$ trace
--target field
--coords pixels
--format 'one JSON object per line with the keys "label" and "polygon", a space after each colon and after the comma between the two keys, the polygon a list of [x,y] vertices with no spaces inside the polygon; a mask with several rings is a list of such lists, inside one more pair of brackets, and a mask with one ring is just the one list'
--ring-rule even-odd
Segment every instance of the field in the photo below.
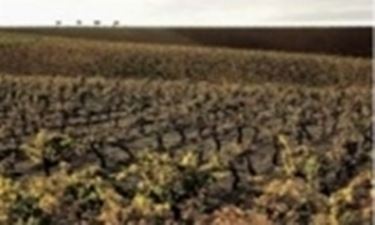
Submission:
{"label": "field", "polygon": [[[272,51],[184,45],[162,45],[90,38],[82,34],[72,38],[69,29],[64,36],[47,35],[46,31],[0,31],[0,224],[103,224],[107,225],[128,224],[244,224],[257,225],[298,224],[329,225],[370,224],[372,215],[371,178],[372,123],[371,92],[371,59],[364,57]],[[64,33],[64,29],[56,29],[53,33]]]}
{"label": "field", "polygon": [[287,52],[316,53],[362,57],[372,57],[372,52],[370,47],[372,40],[372,31],[371,27],[308,27],[274,28],[270,27],[246,28],[209,28],[177,27],[173,28],[165,27],[118,27],[113,29],[110,27],[103,28],[87,27],[82,26],[80,27],[62,27],[59,29],[49,27],[39,28],[26,27],[22,28],[3,28],[2,31],[30,34],[44,34],[50,36],[77,38],[115,42],[149,43],[154,44],[169,44],[195,46],[202,46],[223,47],[239,49],[262,50],[269,50]]}

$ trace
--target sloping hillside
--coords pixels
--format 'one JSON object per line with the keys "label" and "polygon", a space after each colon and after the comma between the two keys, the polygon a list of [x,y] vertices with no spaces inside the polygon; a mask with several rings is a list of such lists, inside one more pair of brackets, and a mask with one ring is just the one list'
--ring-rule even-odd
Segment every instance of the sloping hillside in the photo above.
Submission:
{"label": "sloping hillside", "polygon": [[58,36],[62,37],[79,38],[120,42],[126,42],[156,44],[170,44],[219,47],[225,47],[243,49],[252,49],[307,53],[311,53],[335,55],[364,57],[368,58],[372,56],[372,50],[371,46],[372,40],[372,31],[371,27],[299,27],[237,28],[223,28],[207,27],[191,28],[187,27],[183,28],[143,27],[123,27],[119,28],[104,27],[100,28],[96,27],[67,27],[55,28],[51,27],[23,28],[16,28],[0,29],[4,31]]}
{"label": "sloping hillside", "polygon": [[367,85],[371,84],[371,60],[362,58],[342,57],[308,54],[280,52],[247,50],[233,50],[221,48],[215,48],[153,45],[126,43],[111,43],[100,41],[89,41],[82,39],[56,38],[44,36],[1,33],[0,44],[0,71],[9,73],[22,74],[68,75],[75,76],[79,75],[90,76],[146,78],[157,79],[180,79],[239,82],[256,83],[271,82],[317,86],[334,85],[352,85],[356,84]]}

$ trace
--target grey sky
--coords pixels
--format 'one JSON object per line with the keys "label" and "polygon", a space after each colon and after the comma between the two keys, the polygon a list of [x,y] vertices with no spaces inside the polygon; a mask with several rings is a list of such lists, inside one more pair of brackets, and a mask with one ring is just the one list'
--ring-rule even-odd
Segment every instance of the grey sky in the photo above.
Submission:
{"label": "grey sky", "polygon": [[123,25],[166,26],[170,25],[175,26],[207,26],[211,25],[216,26],[289,25],[373,25],[371,11],[373,7],[371,0],[61,0],[57,1],[47,0],[0,0],[0,25],[53,25],[55,20],[61,20],[66,24],[74,24],[77,19],[81,19],[86,24],[92,24],[92,20],[99,19],[105,24],[110,24],[114,20],[120,20]]}

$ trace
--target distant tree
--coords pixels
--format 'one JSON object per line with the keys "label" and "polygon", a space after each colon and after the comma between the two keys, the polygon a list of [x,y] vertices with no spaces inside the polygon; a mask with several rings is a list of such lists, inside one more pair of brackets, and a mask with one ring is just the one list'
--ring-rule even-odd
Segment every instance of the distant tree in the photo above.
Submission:
{"label": "distant tree", "polygon": [[57,20],[56,22],[55,20],[55,25],[57,26],[61,26],[62,25],[62,21],[61,20]]}
{"label": "distant tree", "polygon": [[81,20],[77,20],[76,23],[77,26],[81,26],[82,25],[82,21]]}
{"label": "distant tree", "polygon": [[96,26],[100,26],[101,25],[101,21],[99,20],[94,20],[94,25]]}
{"label": "distant tree", "polygon": [[120,25],[120,21],[119,20],[115,20],[113,23],[113,27],[118,27]]}

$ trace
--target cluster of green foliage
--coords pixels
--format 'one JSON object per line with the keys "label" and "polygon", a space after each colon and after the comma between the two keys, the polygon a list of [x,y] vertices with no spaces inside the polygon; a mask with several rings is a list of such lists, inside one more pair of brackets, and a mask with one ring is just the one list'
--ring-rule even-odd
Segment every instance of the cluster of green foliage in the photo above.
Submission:
{"label": "cluster of green foliage", "polygon": [[[41,131],[22,149],[33,163],[45,165],[44,159],[56,161],[56,166],[47,173],[37,173],[19,178],[0,176],[0,224],[40,225],[45,224],[119,224],[141,222],[149,224],[161,223],[182,224],[193,222],[199,224],[260,224],[264,225],[279,224],[319,224],[336,225],[365,224],[370,221],[372,213],[370,192],[371,188],[371,173],[368,165],[363,165],[361,170],[344,185],[328,194],[323,193],[319,186],[322,182],[322,173],[330,165],[338,165],[337,159],[333,155],[344,157],[345,152],[337,150],[326,153],[319,153],[304,147],[292,147],[285,136],[278,136],[281,164],[270,174],[241,177],[243,183],[254,188],[245,193],[251,206],[244,207],[245,202],[235,205],[224,200],[212,210],[208,210],[210,198],[215,197],[209,194],[209,189],[228,179],[239,175],[232,168],[234,160],[243,154],[242,150],[233,146],[218,152],[213,152],[205,159],[196,151],[184,151],[177,152],[144,150],[136,153],[132,161],[113,171],[106,170],[94,164],[76,167],[64,160],[63,154],[76,151],[74,142],[67,136]],[[235,193],[240,190],[236,187],[230,190]],[[75,154],[87,154],[82,151]]]}
{"label": "cluster of green foliage", "polygon": [[[214,155],[207,160],[200,161],[198,155],[192,151],[183,152],[174,158],[171,153],[165,152],[142,151],[137,153],[134,159],[130,164],[111,172],[107,171],[102,168],[92,165],[75,168],[64,159],[64,155],[69,154],[76,151],[72,141],[69,137],[55,133],[50,133],[43,130],[27,143],[22,150],[33,164],[43,166],[44,174],[32,174],[20,179],[15,179],[1,175],[1,190],[0,199],[3,204],[0,210],[1,222],[5,223],[28,224],[39,224],[67,222],[74,223],[84,221],[90,223],[121,224],[127,221],[144,219],[157,220],[179,217],[178,207],[180,203],[187,199],[194,197],[206,186],[213,183],[226,172],[227,160],[222,154]],[[53,168],[46,161],[56,163]],[[87,154],[80,152],[76,154]]]}
{"label": "cluster of green foliage", "polygon": [[[302,149],[291,147],[285,136],[279,136],[279,141],[282,146],[280,174],[271,179],[262,186],[263,194],[256,201],[261,211],[267,214],[269,219],[277,223],[296,224],[322,224],[333,225],[366,224],[370,223],[372,211],[371,200],[371,158],[370,153],[366,153],[367,161],[362,165],[358,165],[360,169],[357,174],[348,180],[347,183],[329,193],[324,193],[320,186],[323,182],[324,178],[324,173],[333,166],[340,166],[340,160],[332,157],[332,154],[337,154],[344,158],[347,153],[338,149],[332,149],[330,152],[322,153],[317,152],[302,146]],[[344,167],[348,165],[341,165]]]}

